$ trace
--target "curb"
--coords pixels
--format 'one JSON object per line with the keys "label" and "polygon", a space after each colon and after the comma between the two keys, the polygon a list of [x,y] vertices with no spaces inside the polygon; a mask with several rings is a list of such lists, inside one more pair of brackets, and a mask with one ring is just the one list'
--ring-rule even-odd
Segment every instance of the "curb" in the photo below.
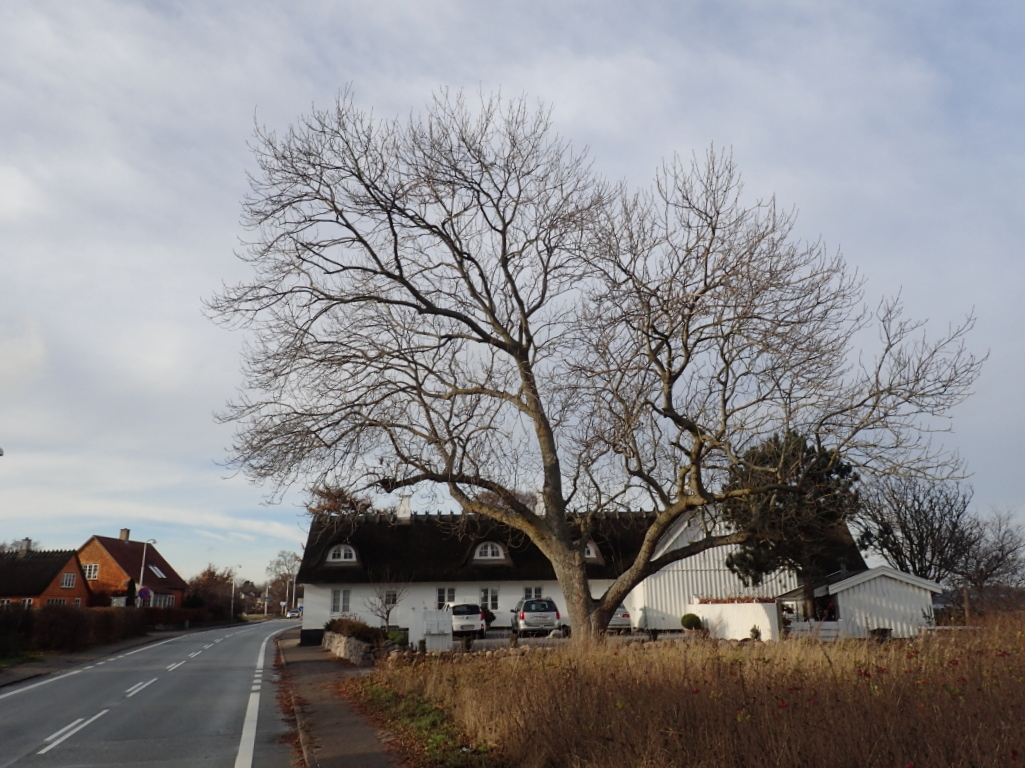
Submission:
{"label": "curb", "polygon": [[17,677],[14,679],[6,681],[0,681],[0,689],[13,685],[25,682],[51,674],[51,672],[41,672],[29,675]]}
{"label": "curb", "polygon": [[[295,686],[286,681],[283,676],[282,683],[288,686],[288,691],[296,721],[296,727],[305,768],[319,768],[319,763],[313,753],[312,745],[307,734],[306,722],[304,718],[302,708],[296,699]],[[286,670],[288,666],[285,654],[280,646],[280,635],[275,637],[275,643],[278,657],[281,661],[282,670]]]}

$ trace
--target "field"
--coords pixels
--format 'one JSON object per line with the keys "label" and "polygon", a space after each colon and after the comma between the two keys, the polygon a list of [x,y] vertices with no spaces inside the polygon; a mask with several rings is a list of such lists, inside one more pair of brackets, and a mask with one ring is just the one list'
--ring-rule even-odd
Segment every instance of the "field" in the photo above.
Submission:
{"label": "field", "polygon": [[820,768],[884,768],[1025,765],[1025,615],[1004,615],[975,630],[949,630],[912,641],[820,643],[812,640],[733,644],[709,641],[609,644],[581,653],[559,650],[420,658],[384,665],[360,684],[407,701],[428,702],[447,714],[470,743],[510,765],[525,768],[564,768],[800,766]]}

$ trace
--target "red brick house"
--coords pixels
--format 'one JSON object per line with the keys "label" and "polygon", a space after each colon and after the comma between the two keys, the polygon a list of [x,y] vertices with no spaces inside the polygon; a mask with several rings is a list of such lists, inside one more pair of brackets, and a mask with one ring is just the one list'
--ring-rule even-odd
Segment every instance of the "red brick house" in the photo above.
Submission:
{"label": "red brick house", "polygon": [[75,551],[34,551],[30,549],[30,542],[26,540],[18,551],[0,553],[0,605],[18,604],[28,607],[51,605],[89,606],[91,593]]}
{"label": "red brick house", "polygon": [[187,584],[167,562],[152,543],[131,541],[129,529],[122,529],[119,538],[94,536],[77,551],[85,578],[93,592],[105,603],[108,597],[115,604],[124,604],[124,599],[129,593],[129,582],[133,583],[136,590],[146,588],[152,592],[152,596],[141,603],[145,606],[160,607],[181,607]]}

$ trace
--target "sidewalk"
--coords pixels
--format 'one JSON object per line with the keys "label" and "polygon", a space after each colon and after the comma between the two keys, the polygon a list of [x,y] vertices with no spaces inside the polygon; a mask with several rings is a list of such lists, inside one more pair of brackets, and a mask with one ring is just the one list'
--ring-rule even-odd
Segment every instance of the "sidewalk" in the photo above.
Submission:
{"label": "sidewalk", "polygon": [[375,728],[332,690],[332,684],[342,679],[360,674],[360,670],[346,664],[318,646],[299,646],[299,631],[297,627],[278,636],[278,643],[292,690],[302,748],[308,768],[400,768],[403,764],[388,751]]}

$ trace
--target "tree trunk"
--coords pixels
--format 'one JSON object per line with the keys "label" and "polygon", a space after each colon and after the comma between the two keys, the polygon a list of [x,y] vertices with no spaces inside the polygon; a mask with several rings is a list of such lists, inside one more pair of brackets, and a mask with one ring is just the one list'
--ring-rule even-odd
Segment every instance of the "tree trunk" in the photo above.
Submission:
{"label": "tree trunk", "polygon": [[566,604],[559,609],[565,611],[561,622],[571,627],[571,637],[575,645],[586,645],[599,641],[607,625],[609,616],[605,616],[604,624],[596,601],[591,597],[589,585],[584,564],[576,562],[572,552],[551,558]]}
{"label": "tree trunk", "polygon": [[971,624],[970,597],[968,585],[962,585],[962,593],[964,616],[965,625]]}
{"label": "tree trunk", "polygon": [[813,581],[809,578],[805,577],[801,577],[802,595],[802,603],[806,621],[812,621],[816,619],[815,611],[814,594],[815,589]]}

